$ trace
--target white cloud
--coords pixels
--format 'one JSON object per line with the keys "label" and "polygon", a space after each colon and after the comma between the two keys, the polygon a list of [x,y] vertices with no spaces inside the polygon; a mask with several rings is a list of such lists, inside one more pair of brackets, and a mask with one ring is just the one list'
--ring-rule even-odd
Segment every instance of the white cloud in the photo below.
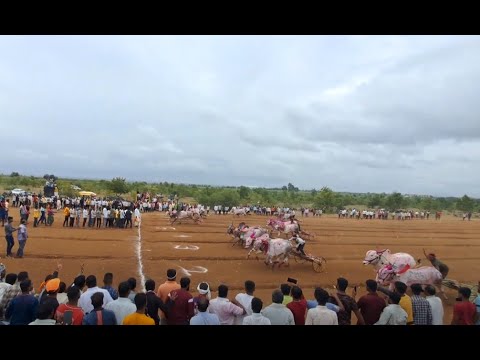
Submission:
{"label": "white cloud", "polygon": [[125,176],[129,179],[239,185],[280,186],[290,182],[302,188],[318,188],[325,185],[344,191],[396,191],[442,195],[480,194],[476,179],[480,161],[480,129],[478,99],[480,87],[480,36],[114,36],[52,37],[0,36],[0,122],[9,156],[2,163],[5,170],[41,174],[48,172],[65,176],[104,177]]}

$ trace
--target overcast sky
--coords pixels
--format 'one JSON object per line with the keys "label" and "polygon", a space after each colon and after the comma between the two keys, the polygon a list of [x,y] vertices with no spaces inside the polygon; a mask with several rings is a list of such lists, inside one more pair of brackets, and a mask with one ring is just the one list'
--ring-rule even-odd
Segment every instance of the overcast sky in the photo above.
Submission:
{"label": "overcast sky", "polygon": [[61,177],[108,178],[123,176],[130,180],[163,181],[217,185],[282,186],[290,182],[302,189],[329,187],[337,191],[366,192],[393,192],[456,196],[465,193],[480,198],[480,36],[74,36],[0,36],[0,119],[3,147],[0,172],[41,175],[51,173]]}

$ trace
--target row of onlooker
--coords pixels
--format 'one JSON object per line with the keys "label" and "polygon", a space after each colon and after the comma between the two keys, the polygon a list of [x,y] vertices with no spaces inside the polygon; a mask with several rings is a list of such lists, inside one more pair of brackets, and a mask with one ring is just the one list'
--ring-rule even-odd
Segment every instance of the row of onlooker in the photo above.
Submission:
{"label": "row of onlooker", "polygon": [[[210,285],[202,281],[196,288],[198,295],[194,296],[190,289],[190,278],[182,277],[178,283],[176,271],[169,268],[166,281],[157,287],[155,281],[150,279],[144,283],[145,291],[136,292],[137,283],[134,277],[119,283],[117,288],[113,288],[113,273],[106,273],[103,279],[104,286],[100,288],[94,275],[78,275],[69,286],[58,278],[61,266],[52,274],[47,276],[36,293],[27,272],[7,273],[4,265],[0,265],[0,314],[6,323],[13,325],[52,325],[56,324],[73,325],[263,325],[351,325],[353,312],[359,325],[441,325],[445,322],[442,300],[436,296],[434,287],[414,284],[410,287],[412,295],[407,295],[407,285],[397,281],[393,292],[377,287],[375,280],[366,280],[367,293],[356,300],[356,287],[347,295],[348,281],[342,277],[337,279],[336,291],[331,292],[319,287],[313,291],[314,300],[307,300],[300,286],[284,284],[272,292],[271,305],[265,306],[262,300],[255,296],[255,283],[249,280],[245,282],[245,291],[229,299],[229,287],[223,284],[218,287],[216,297],[212,299]],[[480,295],[475,299],[475,303],[468,301],[472,290],[460,287],[458,301],[455,305],[451,324],[464,325],[479,324],[477,310],[480,306]]]}

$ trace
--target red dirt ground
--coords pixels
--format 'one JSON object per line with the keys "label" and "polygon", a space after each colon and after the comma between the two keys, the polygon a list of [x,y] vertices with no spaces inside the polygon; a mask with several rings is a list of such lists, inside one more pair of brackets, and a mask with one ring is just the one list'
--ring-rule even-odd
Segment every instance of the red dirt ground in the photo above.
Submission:
{"label": "red dirt ground", "polygon": [[[222,282],[230,287],[229,298],[243,290],[244,280],[254,280],[257,287],[256,294],[267,305],[271,303],[271,292],[289,277],[297,279],[308,299],[313,299],[313,290],[317,285],[330,289],[340,276],[347,278],[352,286],[361,286],[356,299],[363,294],[365,280],[376,277],[373,268],[362,264],[366,251],[377,248],[388,248],[393,252],[406,252],[428,264],[427,260],[423,258],[422,248],[436,253],[450,268],[449,278],[476,285],[478,279],[476,274],[480,271],[480,221],[467,222],[457,219],[399,221],[395,220],[369,220],[339,219],[333,216],[318,218],[301,218],[303,229],[316,234],[316,239],[306,243],[306,252],[325,257],[328,261],[325,273],[315,273],[310,263],[300,264],[290,261],[290,267],[272,270],[265,265],[262,260],[246,259],[247,250],[232,245],[230,236],[225,233],[230,222],[246,221],[250,225],[266,226],[267,216],[248,216],[244,218],[235,218],[231,215],[210,215],[200,226],[190,223],[176,224],[171,228],[164,213],[143,214],[141,229],[143,267],[146,278],[153,278],[158,285],[164,281],[167,268],[176,268],[179,273],[179,277],[183,276],[182,269],[192,270],[197,265],[209,270],[205,273],[191,273],[192,284],[191,289],[193,293],[200,281],[207,281],[214,290]],[[100,286],[105,272],[114,272],[114,286],[132,276],[140,280],[136,250],[138,239],[138,229],[114,229],[62,228],[62,214],[56,214],[54,226],[34,228],[29,224],[29,237],[23,259],[7,259],[2,255],[1,261],[7,266],[7,272],[28,271],[37,289],[45,276],[54,270],[58,261],[64,265],[59,277],[68,285],[79,272],[81,264],[85,264],[85,275],[96,274]],[[449,290],[449,300],[445,301],[446,308],[445,323],[451,322],[451,309],[456,293]],[[176,245],[198,245],[198,251],[174,249]]]}

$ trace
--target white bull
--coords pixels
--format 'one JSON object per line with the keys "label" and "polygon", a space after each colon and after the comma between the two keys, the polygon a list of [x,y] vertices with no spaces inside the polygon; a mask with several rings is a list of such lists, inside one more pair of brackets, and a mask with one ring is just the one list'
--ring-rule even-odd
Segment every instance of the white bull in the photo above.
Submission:
{"label": "white bull", "polygon": [[436,268],[429,266],[424,266],[414,269],[410,269],[400,274],[395,272],[391,265],[387,265],[378,270],[376,281],[382,286],[390,285],[390,290],[394,290],[394,282],[399,281],[405,283],[408,287],[413,284],[430,285],[434,285],[440,288],[440,292],[444,293],[441,288],[443,278],[441,273]]}
{"label": "white bull", "polygon": [[272,265],[272,271],[276,263],[279,267],[283,264],[288,266],[289,255],[293,248],[293,246],[289,240],[281,239],[271,239],[268,234],[264,234],[255,240],[254,244],[252,248],[248,253],[247,258],[249,257],[251,252],[254,251],[258,252],[263,251],[266,256],[265,261],[265,265]]}
{"label": "white bull", "polygon": [[241,215],[245,216],[249,213],[250,209],[244,208],[239,208],[233,207],[230,213],[233,213],[231,214],[239,216]]}
{"label": "white bull", "polygon": [[174,213],[175,212],[170,215],[170,222],[172,226],[176,221],[187,220],[185,219],[190,219],[197,223],[201,222],[201,219],[199,214],[191,211],[182,211]]}
{"label": "white bull", "polygon": [[363,261],[363,265],[374,265],[375,270],[379,270],[386,265],[391,265],[395,272],[399,272],[403,270],[414,268],[417,264],[415,260],[410,254],[406,253],[394,253],[393,255],[389,249],[386,249],[381,251],[371,250],[367,251],[366,255]]}

